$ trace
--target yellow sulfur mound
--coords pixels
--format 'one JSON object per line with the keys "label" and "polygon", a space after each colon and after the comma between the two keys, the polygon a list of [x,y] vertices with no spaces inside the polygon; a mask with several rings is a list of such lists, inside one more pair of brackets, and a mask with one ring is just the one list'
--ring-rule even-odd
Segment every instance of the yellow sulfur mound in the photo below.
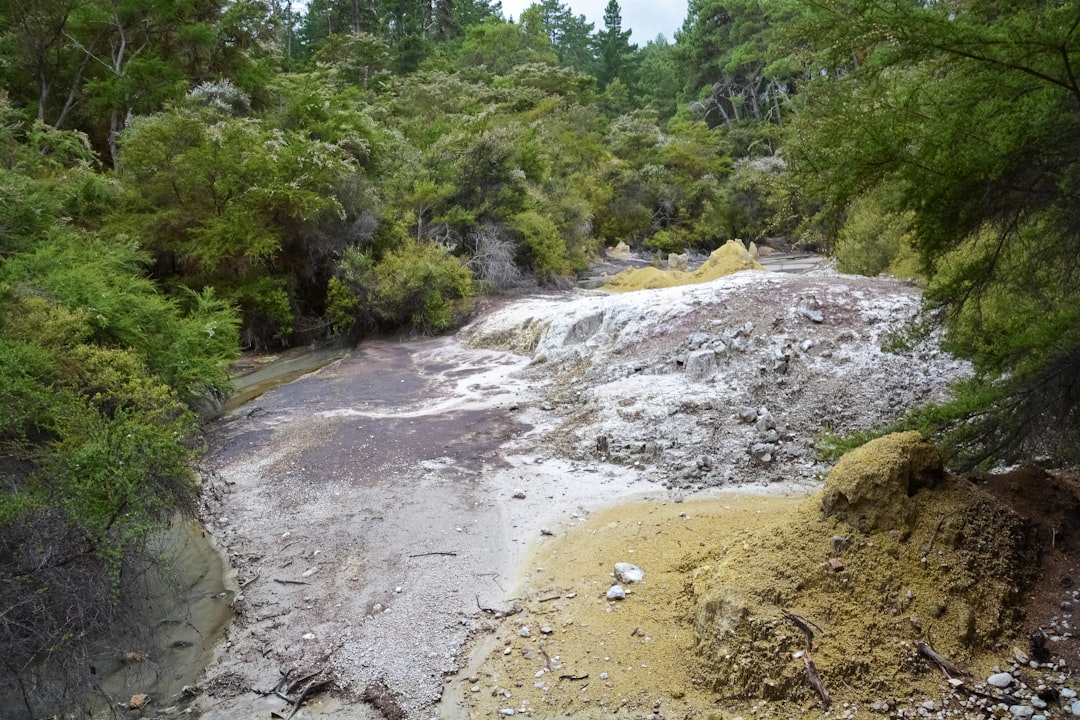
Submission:
{"label": "yellow sulfur mound", "polygon": [[602,289],[614,292],[626,292],[644,289],[652,289],[702,283],[743,270],[755,269],[760,270],[764,269],[739,241],[731,240],[713,252],[705,263],[692,272],[677,270],[664,271],[651,267],[627,270],[614,275]]}

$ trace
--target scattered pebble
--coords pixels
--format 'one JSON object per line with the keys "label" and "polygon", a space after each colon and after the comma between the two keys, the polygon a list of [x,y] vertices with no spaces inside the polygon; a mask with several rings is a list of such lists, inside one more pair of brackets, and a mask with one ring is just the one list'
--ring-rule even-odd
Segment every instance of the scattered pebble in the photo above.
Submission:
{"label": "scattered pebble", "polygon": [[622,600],[626,598],[626,591],[619,585],[613,585],[608,590],[605,597],[609,600]]}

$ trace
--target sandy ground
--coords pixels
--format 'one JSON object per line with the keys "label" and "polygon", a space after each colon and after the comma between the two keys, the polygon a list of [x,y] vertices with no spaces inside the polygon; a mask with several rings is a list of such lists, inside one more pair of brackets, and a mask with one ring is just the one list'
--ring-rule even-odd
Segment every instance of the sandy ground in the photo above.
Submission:
{"label": "sandy ground", "polygon": [[[313,692],[294,717],[380,717],[360,696],[382,697],[382,716],[418,718],[486,717],[495,710],[475,702],[476,693],[510,690],[477,675],[479,658],[505,639],[493,632],[506,612],[533,613],[547,587],[525,560],[604,508],[646,497],[676,535],[697,527],[679,516],[683,497],[746,485],[768,495],[800,494],[815,486],[821,464],[811,456],[812,430],[826,420],[841,430],[892,419],[911,402],[934,396],[963,366],[925,346],[901,356],[882,353],[882,339],[918,314],[918,293],[904,284],[831,277],[807,279],[756,273],[687,290],[674,289],[618,296],[591,294],[516,302],[454,338],[366,343],[349,356],[235,410],[213,429],[205,474],[204,519],[230,564],[236,616],[205,675],[195,709],[210,720],[288,715],[304,684],[288,685],[308,675],[331,681],[333,692]],[[704,371],[687,372],[686,354],[723,344]],[[587,582],[605,582],[615,557],[579,557],[599,573]],[[773,422],[742,422],[737,415],[746,406],[776,416]],[[774,456],[763,462],[754,445],[771,441]],[[565,588],[583,602],[596,588]],[[633,702],[651,712],[652,696],[646,693]],[[604,697],[626,697],[623,685],[614,686]],[[663,687],[667,699],[689,690]],[[611,438],[601,452],[598,437]]]}

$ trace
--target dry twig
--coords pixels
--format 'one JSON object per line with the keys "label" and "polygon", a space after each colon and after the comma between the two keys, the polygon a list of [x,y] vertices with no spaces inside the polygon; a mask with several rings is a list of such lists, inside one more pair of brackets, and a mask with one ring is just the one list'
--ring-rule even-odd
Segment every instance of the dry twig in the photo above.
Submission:
{"label": "dry twig", "polygon": [[964,671],[946,658],[938,653],[927,644],[921,641],[915,641],[916,647],[921,654],[939,666],[948,678],[960,675],[968,675]]}
{"label": "dry twig", "polygon": [[824,710],[828,711],[831,705],[831,700],[828,691],[818,673],[815,665],[808,652],[804,652],[802,657],[810,683],[820,696]]}

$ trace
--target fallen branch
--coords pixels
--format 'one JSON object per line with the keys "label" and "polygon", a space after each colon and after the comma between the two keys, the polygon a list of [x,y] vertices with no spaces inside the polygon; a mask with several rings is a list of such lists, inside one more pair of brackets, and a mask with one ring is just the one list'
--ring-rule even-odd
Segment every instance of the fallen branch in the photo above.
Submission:
{"label": "fallen branch", "polygon": [[239,584],[238,589],[242,590],[248,586],[260,577],[262,571],[257,571],[254,576],[243,582],[244,583]]}
{"label": "fallen branch", "polygon": [[578,681],[590,678],[588,674],[578,675],[564,674],[559,676],[560,680],[564,679],[572,681]]}
{"label": "fallen branch", "polygon": [[804,652],[802,656],[808,678],[810,683],[820,696],[824,710],[828,711],[831,705],[831,700],[828,691],[818,673],[815,665],[808,652]]}
{"label": "fallen branch", "polygon": [[318,680],[310,683],[300,694],[296,699],[293,705],[291,712],[286,716],[285,720],[290,720],[297,712],[301,704],[311,695],[329,685],[331,680]]}
{"label": "fallen branch", "polygon": [[809,628],[812,625],[824,634],[824,630],[819,626],[806,618],[784,610],[782,610],[783,617],[791,622],[803,632],[807,639],[807,650],[813,650],[814,632]]}
{"label": "fallen branch", "polygon": [[920,559],[925,560],[930,553],[933,545],[941,529],[946,518],[944,514],[938,522],[933,533],[928,543],[924,548]]}
{"label": "fallen branch", "polygon": [[921,641],[915,641],[915,646],[922,655],[939,666],[947,677],[951,677],[959,675],[968,675],[964,671],[946,658],[938,653],[927,644]]}
{"label": "fallen branch", "polygon": [[444,552],[436,551],[434,552],[428,552],[408,555],[409,558],[415,558],[431,556],[447,556],[456,557],[458,553],[454,552]]}
{"label": "fallen branch", "polygon": [[301,580],[284,579],[278,578],[273,578],[274,581],[283,584],[306,585],[310,584],[309,582]]}

